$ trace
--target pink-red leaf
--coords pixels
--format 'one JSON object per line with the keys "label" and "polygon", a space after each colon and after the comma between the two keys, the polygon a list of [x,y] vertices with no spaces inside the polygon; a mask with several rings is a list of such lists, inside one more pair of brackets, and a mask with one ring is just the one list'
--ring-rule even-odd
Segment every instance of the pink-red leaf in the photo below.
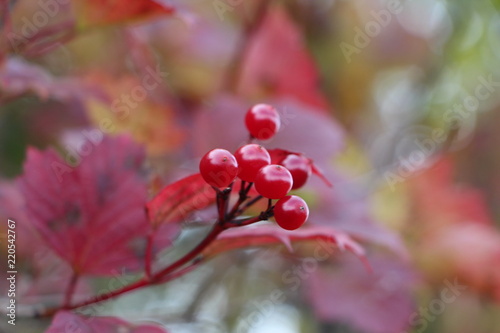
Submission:
{"label": "pink-red leaf", "polygon": [[[21,274],[16,282],[18,289],[17,295],[25,305],[29,304],[63,302],[64,292],[73,273],[70,267],[61,261],[47,245],[37,234],[30,224],[24,208],[24,199],[19,189],[14,182],[0,181],[0,218],[4,221],[11,219],[15,221],[16,245],[16,263],[30,274]],[[86,282],[80,280],[75,291],[74,300],[79,300],[91,294],[91,290]],[[0,224],[0,243],[3,239],[7,240],[7,223]],[[0,288],[8,286],[0,280]]]}
{"label": "pink-red leaf", "polygon": [[126,0],[122,1],[110,0],[78,0],[76,3],[79,24],[83,27],[88,27],[122,23],[129,21],[152,18],[161,15],[172,14],[175,10],[171,7],[163,4],[154,0]]}
{"label": "pink-red leaf", "polygon": [[260,27],[251,40],[243,67],[239,89],[244,96],[261,96],[266,94],[271,97],[284,96],[293,96],[302,102],[317,108],[316,111],[324,111],[327,104],[320,91],[320,80],[313,60],[306,47],[300,31],[296,25],[289,17],[282,6],[271,6]]}
{"label": "pink-red leaf", "polygon": [[53,150],[41,151],[29,148],[23,174],[18,181],[25,200],[30,222],[51,248],[81,274],[111,274],[116,267],[134,269],[139,268],[143,242],[141,238],[147,233],[149,228],[144,210],[146,199],[146,187],[140,176],[140,169],[144,156],[143,149],[126,137],[106,138],[99,143],[85,142],[85,154],[77,167],[70,167]]}
{"label": "pink-red leaf", "polygon": [[379,255],[368,257],[373,267],[373,272],[369,274],[354,260],[345,256],[339,259],[337,268],[319,267],[309,278],[304,281],[306,295],[311,303],[313,311],[318,318],[324,321],[333,321],[346,323],[356,331],[376,333],[399,333],[407,331],[414,308],[414,301],[412,295],[412,290],[417,278],[415,274],[409,266],[396,258]]}
{"label": "pink-red leaf", "polygon": [[75,78],[56,78],[40,66],[28,62],[16,57],[10,57],[2,64],[0,64],[0,98],[12,98],[20,96],[27,93],[32,93],[44,100],[50,98],[62,101],[66,101],[70,99],[84,100],[90,97],[105,100],[106,96],[98,89],[82,82]]}
{"label": "pink-red leaf", "polygon": [[278,148],[274,149],[268,149],[268,151],[271,157],[271,163],[274,164],[278,164],[282,163],[285,158],[289,155],[295,153],[290,151]]}
{"label": "pink-red leaf", "polygon": [[120,333],[124,332],[131,333],[166,333],[168,332],[159,326],[147,325],[135,325],[115,317],[85,317],[66,311],[61,311],[54,318],[51,325],[45,333],[64,333],[68,332],[91,333]]}
{"label": "pink-red leaf", "polygon": [[200,174],[193,174],[167,186],[160,191],[147,205],[148,216],[151,223],[156,226],[166,222],[177,222],[185,220],[193,211],[203,209],[215,202],[215,193],[211,186],[206,183]]}
{"label": "pink-red leaf", "polygon": [[314,164],[314,163],[310,158],[310,163],[312,171],[312,173],[320,178],[327,186],[332,187],[333,187],[332,183],[330,182],[319,168],[318,166]]}
{"label": "pink-red leaf", "polygon": [[206,257],[213,257],[223,252],[243,248],[268,245],[284,244],[290,252],[293,252],[292,242],[305,241],[320,241],[327,242],[334,245],[341,251],[348,250],[354,254],[366,263],[365,254],[363,247],[352,239],[346,234],[329,227],[323,226],[312,226],[306,227],[293,231],[288,231],[274,225],[229,229],[221,234],[202,254]]}
{"label": "pink-red leaf", "polygon": [[[271,157],[271,163],[276,164],[281,164],[286,157],[291,154],[303,156],[303,154],[282,149],[277,148],[275,149],[269,149],[268,151]],[[308,164],[310,165],[312,173],[317,176],[329,187],[334,187],[331,183],[325,176],[319,168],[312,159],[308,158]]]}

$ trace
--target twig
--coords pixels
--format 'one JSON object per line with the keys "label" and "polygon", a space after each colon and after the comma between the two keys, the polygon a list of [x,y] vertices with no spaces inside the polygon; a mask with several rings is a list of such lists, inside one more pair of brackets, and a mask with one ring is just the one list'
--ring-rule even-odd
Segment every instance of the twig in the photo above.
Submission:
{"label": "twig", "polygon": [[[239,220],[227,219],[226,214],[229,197],[232,187],[228,187],[227,189],[223,190],[216,189],[217,193],[217,202],[219,214],[219,218],[205,238],[194,248],[182,257],[158,272],[154,274],[151,270],[152,239],[153,233],[148,234],[148,242],[146,252],[145,277],[131,284],[124,287],[105,294],[95,296],[85,301],[71,305],[71,298],[77,281],[78,275],[74,275],[71,280],[67,290],[64,304],[59,307],[50,308],[40,313],[40,317],[52,316],[58,311],[63,309],[70,310],[97,303],[116,297],[140,288],[172,280],[189,272],[199,265],[203,259],[198,257],[207,246],[208,246],[217,238],[220,233],[226,229],[239,226],[247,225],[267,219],[273,215],[273,207],[271,206],[257,217]],[[246,204],[245,208],[256,202],[262,197],[260,196],[255,198]],[[253,184],[251,182],[247,187],[243,187],[243,194],[247,194]]]}
{"label": "twig", "polygon": [[[175,262],[171,264],[159,272],[149,278],[145,277],[131,284],[124,287],[105,294],[95,296],[85,301],[71,305],[70,304],[66,304],[60,307],[51,308],[42,312],[37,316],[46,317],[54,315],[58,311],[63,309],[70,310],[97,303],[116,297],[140,288],[164,282],[164,278],[169,274],[186,264],[197,256],[226,228],[220,223],[216,223],[210,232],[196,247],[187,254]],[[177,277],[186,273],[190,269],[183,269],[178,271],[174,277]],[[170,277],[165,280],[170,281]]]}
{"label": "twig", "polygon": [[145,263],[145,274],[146,278],[151,279],[152,259],[153,244],[154,234],[154,230],[152,230],[148,233],[146,241]]}
{"label": "twig", "polygon": [[263,198],[263,196],[259,195],[254,198],[246,203],[246,204],[237,211],[234,217],[238,216],[244,211],[251,206]]}
{"label": "twig", "polygon": [[54,315],[57,311],[65,309],[66,310],[71,310],[75,309],[107,300],[134,290],[151,284],[151,281],[144,278],[137,281],[120,289],[110,292],[106,294],[98,295],[85,301],[78,303],[72,305],[52,308],[50,308],[38,314],[39,317],[48,317]]}
{"label": "twig", "polygon": [[72,299],[74,293],[76,288],[79,277],[78,273],[74,271],[71,277],[66,290],[64,300],[63,306],[66,307],[70,306]]}
{"label": "twig", "polygon": [[254,183],[250,182],[248,184],[245,188],[246,182],[242,180],[241,183],[241,187],[239,192],[239,196],[238,200],[234,205],[230,212],[227,216],[226,220],[231,220],[238,215],[237,214],[237,213],[242,203],[243,204],[248,198],[248,194],[250,190]]}
{"label": "twig", "polygon": [[193,259],[207,247],[212,241],[216,239],[219,234],[225,229],[223,222],[219,222],[215,224],[209,234],[193,249],[186,255],[167,267],[160,271],[153,277],[153,281],[157,281],[166,275],[172,272],[178,268],[184,265]]}

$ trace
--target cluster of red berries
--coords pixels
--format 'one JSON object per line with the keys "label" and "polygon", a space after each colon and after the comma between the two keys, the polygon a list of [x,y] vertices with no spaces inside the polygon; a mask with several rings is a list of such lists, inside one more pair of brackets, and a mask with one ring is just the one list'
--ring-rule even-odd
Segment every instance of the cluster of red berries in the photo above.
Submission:
{"label": "cluster of red berries", "polygon": [[[250,143],[241,147],[233,154],[224,149],[213,149],[203,156],[200,163],[200,172],[205,181],[216,189],[222,189],[230,187],[237,177],[243,182],[248,182],[263,197],[278,200],[271,209],[277,224],[284,229],[291,230],[299,228],[308,218],[309,210],[305,200],[295,195],[287,195],[290,190],[302,187],[310,176],[313,168],[312,161],[300,154],[278,149],[269,151],[261,145]],[[257,104],[248,110],[245,119],[245,123],[252,139],[266,140],[272,138],[278,131],[280,127],[280,116],[274,107],[266,104]]]}

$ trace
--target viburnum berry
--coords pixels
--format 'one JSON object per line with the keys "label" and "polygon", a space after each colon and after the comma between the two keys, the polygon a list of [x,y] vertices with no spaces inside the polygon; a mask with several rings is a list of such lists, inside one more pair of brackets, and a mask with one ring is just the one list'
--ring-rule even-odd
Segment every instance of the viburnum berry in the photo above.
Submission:
{"label": "viburnum berry", "polygon": [[287,168],[290,172],[293,178],[293,185],[292,189],[297,189],[302,187],[306,183],[312,172],[311,163],[309,159],[301,155],[293,154],[289,154],[280,164]]}
{"label": "viburnum berry", "polygon": [[264,104],[257,104],[248,110],[245,117],[245,122],[246,126],[252,137],[256,138],[260,140],[265,140],[269,139],[275,135],[279,131],[280,125],[280,117],[276,109],[270,105]]}
{"label": "viburnum berry", "polygon": [[255,179],[255,188],[259,194],[267,198],[272,199],[279,199],[285,196],[291,190],[293,183],[293,179],[291,173],[284,167],[280,165],[271,164],[261,168],[258,172]]}
{"label": "viburnum berry", "polygon": [[294,230],[298,228],[304,224],[307,219],[309,215],[309,210],[307,205],[305,201],[298,196],[292,195],[290,196],[286,196],[277,201],[274,207],[274,217],[278,225],[282,228],[288,230]]}
{"label": "viburnum berry", "polygon": [[224,149],[213,149],[204,155],[200,162],[199,169],[200,167],[200,172],[204,180],[210,185],[220,188],[224,188],[229,186],[233,182],[237,175],[238,171],[238,164],[234,156],[228,151]]}
{"label": "viburnum berry", "polygon": [[236,151],[234,155],[238,163],[238,169],[239,167],[238,175],[240,179],[250,182],[254,182],[256,176],[259,170],[263,167],[270,164],[271,159],[269,154],[267,150],[260,145],[256,144],[248,144],[241,147]]}

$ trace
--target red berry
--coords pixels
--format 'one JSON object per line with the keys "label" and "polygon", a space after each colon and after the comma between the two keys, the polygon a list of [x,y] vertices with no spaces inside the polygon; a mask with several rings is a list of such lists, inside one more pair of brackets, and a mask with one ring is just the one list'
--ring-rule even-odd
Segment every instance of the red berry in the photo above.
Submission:
{"label": "red berry", "polygon": [[289,154],[280,164],[288,169],[292,175],[293,179],[293,185],[292,189],[297,189],[302,187],[307,181],[312,172],[310,160],[305,157],[301,155]]}
{"label": "red berry", "polygon": [[269,139],[275,135],[279,131],[280,125],[280,117],[278,113],[275,108],[269,105],[265,104],[257,104],[248,110],[245,117],[245,123],[248,130],[253,137],[261,140],[265,140]]}
{"label": "red berry", "polygon": [[291,196],[286,196],[278,201],[275,205],[274,210],[274,217],[278,225],[282,228],[288,230],[294,230],[302,226],[307,219],[309,214],[309,210],[307,205],[305,201],[301,198],[292,194]]}
{"label": "red berry", "polygon": [[291,173],[284,167],[279,165],[271,164],[261,168],[258,172],[255,181],[255,188],[259,194],[267,198],[272,199],[279,199],[285,196],[292,189],[293,179]]}
{"label": "red berry", "polygon": [[256,176],[259,170],[263,167],[270,164],[270,156],[265,148],[257,144],[248,144],[241,147],[235,152],[235,157],[238,163],[239,170],[238,175],[240,179],[250,182],[254,182]]}
{"label": "red berry", "polygon": [[199,166],[201,175],[208,184],[220,188],[224,188],[230,185],[236,177],[238,172],[238,164],[234,156],[228,151],[224,149],[213,149],[203,156]]}

